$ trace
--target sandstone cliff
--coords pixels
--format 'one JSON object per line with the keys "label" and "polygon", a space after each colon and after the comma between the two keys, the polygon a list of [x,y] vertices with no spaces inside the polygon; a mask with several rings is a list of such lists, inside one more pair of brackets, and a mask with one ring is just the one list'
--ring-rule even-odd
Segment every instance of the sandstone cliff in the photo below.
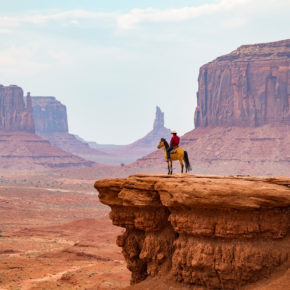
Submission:
{"label": "sandstone cliff", "polygon": [[66,107],[54,97],[32,97],[33,114],[34,116],[36,133],[40,135],[44,133],[68,132],[68,127]]}
{"label": "sandstone cliff", "polygon": [[244,45],[227,55],[222,56],[200,68],[199,79],[199,87],[197,95],[197,106],[195,114],[195,127],[237,126],[251,127],[272,123],[282,123],[290,125],[290,108],[289,110],[290,96],[289,86],[290,76],[289,72],[290,66],[290,40],[252,45]]}
{"label": "sandstone cliff", "polygon": [[34,125],[30,95],[27,96],[27,103],[26,105],[23,96],[23,90],[19,87],[14,85],[6,86],[0,85],[0,130],[5,131],[19,131],[34,132]]}
{"label": "sandstone cliff", "polygon": [[101,202],[111,207],[110,217],[115,225],[125,228],[125,233],[117,238],[117,243],[121,248],[129,269],[132,273],[131,284],[142,282],[131,289],[168,289],[169,285],[174,289],[238,289],[251,286],[267,284],[270,288],[264,289],[286,289],[280,287],[282,279],[288,286],[290,281],[289,271],[290,243],[289,229],[290,225],[290,178],[281,178],[227,177],[183,175],[176,176],[154,175],[135,175],[128,178],[96,181],[95,187],[99,192],[99,198]]}

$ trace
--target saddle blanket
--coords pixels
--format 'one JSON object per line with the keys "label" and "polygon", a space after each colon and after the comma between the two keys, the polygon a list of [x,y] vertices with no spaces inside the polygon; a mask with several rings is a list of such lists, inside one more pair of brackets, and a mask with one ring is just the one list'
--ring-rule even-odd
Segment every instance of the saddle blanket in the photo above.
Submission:
{"label": "saddle blanket", "polygon": [[172,150],[171,149],[170,154],[174,154],[177,153],[177,149],[180,148],[178,146],[176,147]]}

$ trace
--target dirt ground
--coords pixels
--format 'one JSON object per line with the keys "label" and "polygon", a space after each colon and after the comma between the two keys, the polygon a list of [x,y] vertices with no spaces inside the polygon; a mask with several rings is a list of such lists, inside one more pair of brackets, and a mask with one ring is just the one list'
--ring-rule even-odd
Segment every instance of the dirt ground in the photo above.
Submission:
{"label": "dirt ground", "polygon": [[112,226],[110,219],[108,218],[109,208],[101,204],[98,200],[97,193],[93,187],[94,179],[88,180],[82,177],[72,178],[54,174],[30,173],[15,174],[6,172],[0,174],[0,289],[117,289],[129,285],[130,275],[120,249],[116,245],[116,236],[121,233],[122,229]]}

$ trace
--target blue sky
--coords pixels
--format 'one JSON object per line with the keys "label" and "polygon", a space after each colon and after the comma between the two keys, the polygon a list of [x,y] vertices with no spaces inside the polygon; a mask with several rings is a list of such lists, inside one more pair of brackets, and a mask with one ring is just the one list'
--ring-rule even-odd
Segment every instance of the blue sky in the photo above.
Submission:
{"label": "blue sky", "polygon": [[50,1],[20,0],[0,1],[0,83],[5,85],[16,84],[33,95],[54,96],[67,106],[70,131],[88,140],[104,143],[127,144],[143,136],[152,129],[156,104],[165,112],[165,122],[167,127],[176,130],[182,134],[194,128],[193,118],[196,102],[197,82],[199,67],[219,56],[230,52],[243,44],[275,41],[289,38],[290,16],[290,0],[254,0],[216,0],[212,1],[180,0],[130,1],[54,0]]}

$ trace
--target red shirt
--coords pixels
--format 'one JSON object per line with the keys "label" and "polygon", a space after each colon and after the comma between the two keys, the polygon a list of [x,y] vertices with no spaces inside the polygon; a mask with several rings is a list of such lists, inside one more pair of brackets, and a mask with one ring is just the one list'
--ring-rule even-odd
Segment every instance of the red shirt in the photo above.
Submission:
{"label": "red shirt", "polygon": [[180,141],[180,139],[177,135],[173,135],[173,137],[172,137],[170,142],[170,146],[174,146],[172,147],[177,146],[178,146]]}

